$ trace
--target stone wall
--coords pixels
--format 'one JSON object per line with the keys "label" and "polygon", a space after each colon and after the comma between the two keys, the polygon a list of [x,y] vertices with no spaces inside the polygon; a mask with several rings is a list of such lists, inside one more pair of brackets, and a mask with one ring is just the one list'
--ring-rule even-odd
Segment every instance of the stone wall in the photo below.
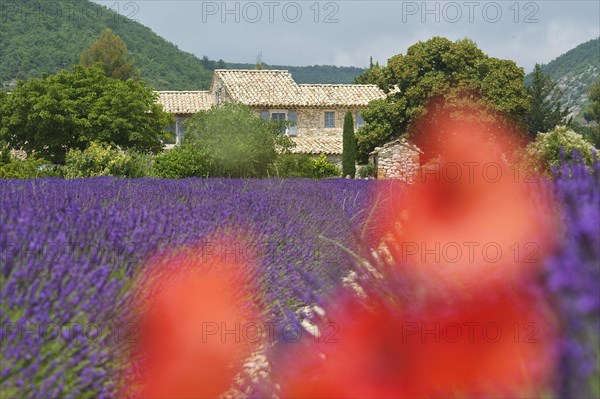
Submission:
{"label": "stone wall", "polygon": [[[343,126],[345,113],[349,110],[346,109],[299,109],[297,112],[298,118],[297,122],[298,130],[298,135],[323,136],[342,136],[343,132]],[[335,128],[324,128],[324,113],[327,112],[335,112]],[[351,110],[354,120],[355,118],[355,110]],[[353,123],[356,124],[355,119]]]}
{"label": "stone wall", "polygon": [[233,101],[227,90],[225,88],[220,78],[215,74],[213,74],[213,80],[210,91],[210,94],[212,98],[212,102],[216,104],[216,93],[219,92],[219,104],[229,103],[233,102]]}
{"label": "stone wall", "polygon": [[[343,126],[345,114],[349,109],[333,109],[311,108],[296,108],[297,118],[296,124],[297,128],[297,136],[327,137],[336,136],[342,137],[343,132]],[[324,113],[327,112],[335,111],[335,128],[324,128]],[[276,111],[286,112],[290,109],[279,109],[253,108],[253,111],[260,116],[262,111]],[[356,113],[357,109],[351,109],[355,128],[356,128]]]}
{"label": "stone wall", "polygon": [[419,170],[419,164],[421,151],[415,146],[403,140],[397,140],[377,148],[371,154],[374,163],[376,167],[376,175],[377,179],[397,179],[409,183],[413,183]]}
{"label": "stone wall", "polygon": [[[328,162],[333,164],[339,168],[341,169],[342,167],[342,155],[340,154],[325,154]],[[315,158],[319,156],[320,155],[313,155]]]}

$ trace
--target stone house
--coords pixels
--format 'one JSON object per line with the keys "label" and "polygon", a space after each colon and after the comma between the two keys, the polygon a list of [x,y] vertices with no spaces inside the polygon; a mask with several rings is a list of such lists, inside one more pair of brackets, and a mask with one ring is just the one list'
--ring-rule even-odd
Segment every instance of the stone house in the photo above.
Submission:
{"label": "stone house", "polygon": [[176,133],[176,142],[180,143],[184,133],[181,123],[198,111],[230,102],[248,105],[258,115],[266,119],[289,121],[293,123],[284,133],[291,137],[296,144],[291,153],[326,154],[331,162],[341,163],[343,119],[347,110],[352,113],[356,130],[365,124],[359,112],[372,100],[385,98],[385,93],[375,85],[341,84],[297,84],[287,70],[215,70],[209,91],[177,92],[158,92],[158,102],[163,105],[166,111],[174,114],[176,118],[175,126],[170,128]]}
{"label": "stone house", "polygon": [[375,166],[377,179],[397,179],[409,183],[413,183],[419,171],[420,163],[420,155],[422,152],[419,148],[404,139],[397,139],[375,149],[370,154],[372,161]]}
{"label": "stone house", "polygon": [[209,109],[212,105],[211,98],[208,91],[157,91],[158,97],[157,102],[162,105],[165,111],[174,114],[175,120],[172,126],[167,127],[167,130],[172,131],[175,135],[175,143],[168,144],[180,144],[184,134],[183,122],[191,117],[199,111]]}

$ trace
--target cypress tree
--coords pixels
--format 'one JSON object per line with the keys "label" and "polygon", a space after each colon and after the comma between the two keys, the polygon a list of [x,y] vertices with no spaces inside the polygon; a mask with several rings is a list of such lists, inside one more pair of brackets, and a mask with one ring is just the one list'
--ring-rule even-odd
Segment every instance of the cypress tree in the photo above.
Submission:
{"label": "cypress tree", "polygon": [[356,161],[356,141],[354,133],[354,126],[352,114],[349,110],[345,115],[343,129],[343,142],[342,165],[343,175],[344,177],[349,176],[353,179],[355,177],[356,167],[355,165]]}

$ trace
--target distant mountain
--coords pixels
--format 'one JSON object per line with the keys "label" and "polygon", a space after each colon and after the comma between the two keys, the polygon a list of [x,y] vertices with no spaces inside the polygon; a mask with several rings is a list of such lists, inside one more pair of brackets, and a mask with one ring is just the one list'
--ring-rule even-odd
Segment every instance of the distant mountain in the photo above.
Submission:
{"label": "distant mountain", "polygon": [[[354,82],[354,78],[364,72],[365,69],[356,67],[342,67],[326,65],[321,65],[305,66],[301,67],[297,66],[271,65],[263,63],[263,69],[277,69],[288,70],[296,82],[302,84],[306,83],[327,84],[349,84]],[[227,69],[255,69],[256,64],[234,63],[227,63]]]}
{"label": "distant mountain", "polygon": [[[192,54],[184,52],[143,25],[127,18],[106,7],[87,0],[19,0],[15,1],[0,2],[0,87],[10,88],[17,80],[38,76],[43,72],[55,73],[61,69],[70,67],[78,62],[81,52],[95,40],[103,29],[110,28],[126,42],[131,56],[145,81],[156,89],[167,90],[196,90],[209,88],[212,73],[205,68],[200,60]],[[123,9],[120,14],[127,14],[128,10]],[[126,3],[132,6],[136,3]]]}
{"label": "distant mountain", "polygon": [[[600,74],[600,37],[581,44],[550,62],[541,66],[542,70],[547,74],[551,76],[558,85],[563,91],[563,103],[567,106],[571,107],[571,114],[579,119],[588,101],[587,91],[589,87]],[[525,81],[528,86],[531,82],[531,74],[528,74]]]}

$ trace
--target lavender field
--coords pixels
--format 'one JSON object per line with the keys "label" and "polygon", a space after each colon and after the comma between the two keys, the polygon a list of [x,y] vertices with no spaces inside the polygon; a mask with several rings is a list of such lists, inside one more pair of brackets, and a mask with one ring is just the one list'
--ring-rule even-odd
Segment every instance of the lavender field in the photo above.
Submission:
{"label": "lavender field", "polygon": [[2,391],[10,396],[74,396],[109,396],[113,388],[114,376],[111,369],[113,349],[108,341],[68,336],[55,338],[52,326],[64,326],[70,323],[86,326],[93,322],[106,326],[120,315],[124,295],[133,277],[149,257],[160,251],[195,244],[220,228],[244,225],[254,233],[252,244],[257,263],[261,265],[261,283],[271,317],[281,316],[279,302],[286,311],[294,311],[313,300],[316,293],[339,282],[349,263],[348,255],[340,248],[352,245],[353,226],[359,226],[368,216],[368,190],[371,183],[365,181],[335,180],[316,182],[308,180],[174,180],[93,178],[84,180],[45,179],[26,181],[1,180],[2,204],[1,226],[2,263],[1,286],[3,294],[1,318],[4,324],[2,352]]}
{"label": "lavender field", "polygon": [[[375,228],[385,222],[388,205],[397,201],[408,188],[398,183],[337,179],[314,181],[301,179],[279,180],[186,179],[182,180],[93,178],[72,180],[50,179],[0,181],[2,264],[0,274],[2,337],[2,366],[1,385],[2,397],[114,397],[117,393],[122,352],[135,332],[121,322],[127,311],[128,291],[149,260],[161,254],[193,247],[210,248],[209,238],[222,231],[244,231],[244,243],[252,248],[251,262],[257,264],[256,284],[264,318],[273,321],[298,317],[302,308],[317,304],[326,308],[327,294],[342,287],[342,281],[357,268],[357,254],[367,254],[382,233]],[[557,347],[559,362],[547,391],[555,397],[598,395],[598,386],[594,378],[598,373],[599,290],[600,168],[597,162],[592,174],[582,164],[557,172],[549,190],[560,199],[561,230],[558,248],[545,259],[539,288],[550,295],[561,335]],[[547,193],[532,192],[532,201],[540,201]],[[249,392],[265,392],[254,386]]]}

